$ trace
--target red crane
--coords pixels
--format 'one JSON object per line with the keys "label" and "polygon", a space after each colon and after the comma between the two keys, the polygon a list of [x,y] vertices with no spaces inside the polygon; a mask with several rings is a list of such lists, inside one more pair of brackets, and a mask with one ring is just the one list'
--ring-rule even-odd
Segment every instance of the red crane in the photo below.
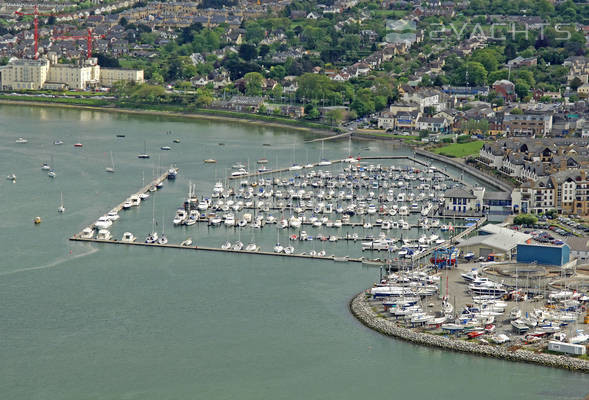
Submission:
{"label": "red crane", "polygon": [[88,28],[87,31],[87,35],[83,36],[82,35],[74,36],[57,36],[52,38],[52,40],[78,40],[85,39],[87,42],[87,58],[91,58],[92,56],[92,40],[95,39],[103,38],[106,36],[102,35],[92,35],[92,29]]}
{"label": "red crane", "polygon": [[37,4],[36,6],[35,4],[33,13],[24,13],[19,11],[15,11],[15,15],[16,14],[20,16],[34,16],[34,60],[38,59],[39,54],[38,53],[38,16],[52,16],[56,15],[51,13],[49,14],[43,14],[39,13]]}

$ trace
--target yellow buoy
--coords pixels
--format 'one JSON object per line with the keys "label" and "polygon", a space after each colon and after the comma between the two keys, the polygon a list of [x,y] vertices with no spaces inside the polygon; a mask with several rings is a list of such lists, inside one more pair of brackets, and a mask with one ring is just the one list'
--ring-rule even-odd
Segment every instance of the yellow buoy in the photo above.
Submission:
{"label": "yellow buoy", "polygon": [[39,216],[35,217],[33,220],[34,224],[40,224],[42,220],[41,219]]}

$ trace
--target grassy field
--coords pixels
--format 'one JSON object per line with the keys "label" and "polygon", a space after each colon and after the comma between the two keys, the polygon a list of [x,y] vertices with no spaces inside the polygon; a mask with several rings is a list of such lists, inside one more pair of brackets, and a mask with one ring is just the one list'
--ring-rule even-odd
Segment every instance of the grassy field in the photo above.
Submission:
{"label": "grassy field", "polygon": [[479,140],[480,141],[476,141],[465,143],[456,143],[441,147],[433,149],[432,152],[446,156],[458,158],[467,156],[479,153],[479,152],[482,147],[484,142]]}

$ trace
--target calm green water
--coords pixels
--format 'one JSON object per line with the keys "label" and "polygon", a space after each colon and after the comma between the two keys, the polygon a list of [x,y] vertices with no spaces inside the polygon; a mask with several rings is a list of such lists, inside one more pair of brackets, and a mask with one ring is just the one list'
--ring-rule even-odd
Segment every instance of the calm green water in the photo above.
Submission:
{"label": "calm green water", "polygon": [[[208,192],[232,163],[265,157],[281,165],[290,164],[294,155],[301,162],[318,160],[320,144],[303,144],[305,137],[299,133],[249,126],[28,107],[0,106],[0,251],[0,391],[2,399],[285,399],[432,398],[531,399],[580,398],[589,392],[588,376],[562,371],[423,348],[381,336],[360,325],[347,311],[347,301],[378,278],[378,270],[354,265],[257,256],[239,256],[196,252],[72,243],[66,239],[140,187],[143,175],[149,181],[156,167],[176,163],[182,174],[139,208],[125,213],[112,229],[117,237],[125,230],[134,231],[141,240],[151,227],[153,200],[157,203],[154,211],[174,243],[190,235],[201,243],[219,244],[230,235],[224,230],[209,230],[205,227],[173,228],[170,222],[174,212],[184,199],[190,179],[201,193]],[[384,143],[361,142],[352,144],[354,154],[403,153]],[[347,155],[348,143],[331,143],[324,146],[327,159]],[[52,162],[58,175],[53,181],[40,168],[42,161]],[[104,173],[113,151],[117,173]],[[136,155],[143,151],[145,141],[152,160],[137,160]],[[62,191],[67,213],[56,213]],[[211,157],[220,161],[215,165],[204,165],[201,160]],[[15,185],[4,178],[9,172],[18,175]],[[26,145],[14,143],[20,135],[30,140]],[[44,219],[39,227],[31,223],[37,214]],[[158,151],[163,144],[174,147],[170,152]],[[61,147],[52,144],[57,138],[66,141]],[[72,146],[76,141],[85,144],[81,149]],[[182,144],[170,143],[177,136]],[[116,140],[117,132],[127,136]],[[274,231],[255,235],[275,235]]]}

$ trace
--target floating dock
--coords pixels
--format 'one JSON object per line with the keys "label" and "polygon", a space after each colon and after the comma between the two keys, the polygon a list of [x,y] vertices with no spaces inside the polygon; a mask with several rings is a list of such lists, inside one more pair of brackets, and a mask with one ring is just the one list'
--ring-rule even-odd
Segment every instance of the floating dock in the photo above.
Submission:
{"label": "floating dock", "polygon": [[202,246],[183,246],[179,244],[162,244],[154,243],[132,242],[125,242],[118,240],[103,240],[91,238],[83,238],[76,235],[70,238],[71,241],[75,241],[99,243],[122,245],[135,246],[152,247],[169,248],[189,250],[196,250],[214,252],[218,252],[242,254],[258,255],[284,257],[291,257],[309,259],[330,261],[353,262],[360,263],[366,259],[360,258],[353,258],[345,256],[337,256],[333,255],[327,256],[314,256],[306,254],[290,254],[261,251],[253,251],[226,249]]}
{"label": "floating dock", "polygon": [[[130,195],[124,200],[113,208],[110,210],[113,211],[119,212],[122,210],[125,203],[130,197],[134,195],[138,196],[142,194],[149,193],[150,191],[149,189],[160,184],[167,179],[168,171],[155,178],[149,183],[143,187],[135,193]],[[72,240],[80,239],[83,231],[82,230],[69,239]],[[92,229],[96,228],[95,227],[94,223],[93,223],[87,227]],[[174,168],[177,173],[179,168]]]}
{"label": "floating dock", "polygon": [[[264,171],[250,172],[249,173],[237,176],[229,176],[228,179],[233,180],[268,175],[277,173],[302,171],[303,170],[310,169],[311,167],[307,168],[303,167],[300,169],[293,169],[291,165],[290,167],[285,167],[273,169],[269,169]],[[411,156],[367,156],[365,157],[360,157],[356,160],[360,162],[364,160],[400,160],[402,159],[411,161],[415,163],[429,168],[431,165],[424,161]],[[332,164],[326,165],[318,165],[321,163],[310,163],[312,168],[321,167],[327,167],[334,164],[349,163],[348,159],[338,159],[336,160],[328,160]],[[456,182],[462,182],[459,180],[452,177],[446,172],[436,167],[435,171]]]}

